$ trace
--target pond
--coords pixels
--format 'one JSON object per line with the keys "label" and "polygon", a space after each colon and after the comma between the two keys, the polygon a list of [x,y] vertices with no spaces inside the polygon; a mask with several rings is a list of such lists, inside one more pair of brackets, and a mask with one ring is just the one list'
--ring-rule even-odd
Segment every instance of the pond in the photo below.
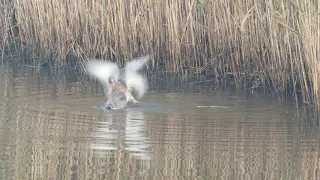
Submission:
{"label": "pond", "polygon": [[95,81],[70,69],[52,71],[45,69],[39,71],[35,68],[26,66],[1,66],[0,71],[0,179],[319,179],[319,139],[320,131],[315,117],[300,104],[298,109],[294,100],[280,101],[276,96],[260,93],[249,94],[240,92],[219,90],[208,84],[197,84],[183,83],[175,78],[150,78],[149,83],[149,91],[139,103],[120,110],[103,110],[100,105],[105,99],[101,85]]}

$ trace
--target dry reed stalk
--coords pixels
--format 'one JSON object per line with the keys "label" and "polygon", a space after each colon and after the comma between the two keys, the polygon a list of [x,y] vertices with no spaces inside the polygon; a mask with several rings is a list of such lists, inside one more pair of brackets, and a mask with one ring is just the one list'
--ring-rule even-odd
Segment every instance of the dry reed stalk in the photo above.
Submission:
{"label": "dry reed stalk", "polygon": [[[14,45],[14,49],[16,45],[15,42],[15,34],[14,29],[15,31],[14,11],[12,2],[8,0],[3,0],[1,1],[0,2],[0,28],[0,39],[1,59],[3,63],[6,48],[10,53],[10,48],[11,50]],[[12,40],[12,42],[9,41]]]}
{"label": "dry reed stalk", "polygon": [[[153,53],[152,67],[158,69],[164,69],[168,72],[179,72],[184,75],[200,74],[205,71],[214,73],[217,80],[223,77],[228,78],[231,74],[238,88],[273,87],[276,92],[287,92],[301,90],[305,101],[309,102],[314,100],[319,104],[319,65],[318,61],[320,49],[319,36],[319,10],[316,2],[306,1],[264,1],[260,0],[230,1],[226,0],[218,1],[198,1],[194,0],[174,1],[153,1],[149,0],[139,1],[115,1],[69,0],[65,1],[51,0],[47,1],[27,0],[15,1],[13,6],[0,7],[5,10],[0,12],[10,14],[14,8],[19,31],[18,36],[22,47],[32,47],[40,53],[50,56],[68,57],[73,56],[83,59],[96,56],[103,58],[117,59],[118,63],[124,63],[126,59],[130,59],[139,55],[149,53]],[[7,16],[1,16],[0,22],[10,28],[13,24]],[[0,31],[4,32],[4,25]],[[11,36],[9,42],[15,38]]]}

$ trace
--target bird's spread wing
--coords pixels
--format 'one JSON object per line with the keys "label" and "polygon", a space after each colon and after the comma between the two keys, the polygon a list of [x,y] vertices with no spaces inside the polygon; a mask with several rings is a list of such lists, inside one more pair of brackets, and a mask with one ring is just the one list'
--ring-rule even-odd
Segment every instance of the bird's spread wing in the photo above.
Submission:
{"label": "bird's spread wing", "polygon": [[128,89],[133,90],[137,93],[138,98],[140,98],[144,95],[147,90],[148,86],[147,81],[142,75],[137,72],[139,70],[144,66],[149,59],[149,55],[134,59],[126,64],[125,68],[120,70],[119,69],[116,63],[109,62],[95,59],[91,59],[86,65],[87,70],[90,75],[95,77],[96,78],[103,84],[105,88],[105,92],[107,92],[109,83],[108,82],[108,81],[110,77],[114,77],[116,81],[120,80],[125,83],[128,88]]}
{"label": "bird's spread wing", "polygon": [[131,71],[137,72],[140,69],[144,66],[149,59],[149,58],[151,56],[147,55],[142,57],[136,58],[127,63],[125,69],[126,72]]}
{"label": "bird's spread wing", "polygon": [[119,73],[120,75],[119,69],[116,63],[108,62],[100,60],[95,59],[91,59],[86,65],[86,68],[88,72],[90,75],[96,77],[105,87],[107,91],[107,89],[109,84],[108,81],[110,77],[114,77],[116,81],[119,79]]}
{"label": "bird's spread wing", "polygon": [[147,55],[142,57],[136,58],[132,60],[126,64],[125,68],[120,69],[120,73],[119,80],[123,82],[125,82],[126,73],[129,72],[136,72],[142,68],[149,59],[149,55]]}
{"label": "bird's spread wing", "polygon": [[143,67],[149,59],[149,55],[134,59],[128,63],[127,64],[125,68],[125,73],[124,80],[127,87],[132,90],[134,89],[136,91],[138,98],[140,98],[144,95],[148,88],[147,80],[140,74],[137,71]]}

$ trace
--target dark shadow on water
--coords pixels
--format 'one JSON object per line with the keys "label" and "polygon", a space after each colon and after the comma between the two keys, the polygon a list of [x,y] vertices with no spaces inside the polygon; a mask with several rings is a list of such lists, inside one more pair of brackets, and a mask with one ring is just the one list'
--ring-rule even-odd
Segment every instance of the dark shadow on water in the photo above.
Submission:
{"label": "dark shadow on water", "polygon": [[161,113],[172,113],[175,111],[173,110],[167,109],[167,108],[156,102],[148,102],[140,101],[140,102],[136,104],[131,104],[126,107],[127,108],[116,110],[118,109],[107,109],[105,105],[105,102],[100,102],[100,105],[98,106],[92,106],[92,108],[97,109],[99,109],[106,112],[107,113],[111,113],[115,111],[128,111],[144,112],[149,111]]}

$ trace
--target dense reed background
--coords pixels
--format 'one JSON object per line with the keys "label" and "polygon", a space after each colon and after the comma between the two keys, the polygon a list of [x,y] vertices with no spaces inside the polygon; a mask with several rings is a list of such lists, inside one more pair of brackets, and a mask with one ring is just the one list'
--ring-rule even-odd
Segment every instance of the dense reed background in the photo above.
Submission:
{"label": "dense reed background", "polygon": [[35,0],[1,0],[0,13],[0,20],[2,60],[6,54],[15,55],[22,55],[35,59],[53,58],[60,62],[64,62],[71,57],[76,58],[82,61],[90,57],[109,58],[122,63],[126,60],[151,52],[153,59],[148,68],[172,72],[178,72],[186,78],[190,75],[201,74],[211,75],[217,80],[230,77],[238,88],[272,88],[277,92],[302,92],[305,101],[319,103],[319,70],[320,66],[318,62],[320,49],[319,0],[300,0],[296,1],[282,0],[278,1],[270,0],[251,0],[239,1],[223,0],[219,1],[201,0],[164,1],[158,0],[129,1],[71,0],[62,1],[54,0],[41,1]]}

